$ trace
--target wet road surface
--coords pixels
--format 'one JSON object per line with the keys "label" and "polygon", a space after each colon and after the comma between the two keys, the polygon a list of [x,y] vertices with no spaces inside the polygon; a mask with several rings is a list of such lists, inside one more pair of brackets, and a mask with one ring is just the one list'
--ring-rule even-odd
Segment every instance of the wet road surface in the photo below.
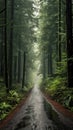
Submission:
{"label": "wet road surface", "polygon": [[50,104],[49,105],[46,99],[45,101],[45,99],[40,91],[38,87],[34,87],[34,89],[32,91],[30,96],[27,101],[21,108],[19,111],[9,123],[1,129],[0,130],[73,130],[73,122],[66,118],[66,119],[63,117],[64,116],[54,110]]}

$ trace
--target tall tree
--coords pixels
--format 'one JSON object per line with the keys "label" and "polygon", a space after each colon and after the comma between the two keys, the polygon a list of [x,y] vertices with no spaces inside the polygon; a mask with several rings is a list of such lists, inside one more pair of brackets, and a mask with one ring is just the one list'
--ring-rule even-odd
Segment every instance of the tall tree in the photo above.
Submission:
{"label": "tall tree", "polygon": [[[46,54],[45,58],[49,60],[46,60],[46,62],[48,69],[48,76],[52,75],[50,76],[54,75],[52,74],[54,73],[56,68],[54,67],[53,69],[53,64],[54,60],[56,63],[56,59],[55,56],[56,58],[58,53],[58,50],[56,47],[57,45],[57,48],[58,48],[58,5],[58,1],[52,1],[54,0],[50,1],[46,1],[48,0],[41,2],[40,17],[40,43],[43,49],[42,52],[43,50],[42,54],[43,53],[45,52],[43,51],[45,46],[46,46]],[[55,51],[56,50],[57,50],[57,53],[56,51]],[[54,69],[54,72],[53,71]]]}
{"label": "tall tree", "polygon": [[73,87],[73,43],[72,30],[72,25],[73,21],[72,16],[72,0],[68,0],[70,1],[66,0],[66,16],[67,30],[67,52],[68,62],[67,60],[68,64],[68,87]]}
{"label": "tall tree", "polygon": [[12,76],[13,70],[12,72],[13,64],[13,31],[14,17],[14,0],[11,0],[10,5],[11,3],[11,15],[10,22],[11,26],[10,31],[10,36],[9,49],[9,87],[11,90],[12,86]]}
{"label": "tall tree", "polygon": [[58,24],[59,28],[59,34],[58,38],[59,36],[58,43],[58,47],[59,53],[58,54],[59,56],[58,61],[61,62],[62,55],[61,52],[61,0],[59,0],[59,26]]}
{"label": "tall tree", "polygon": [[24,51],[24,55],[23,59],[24,57],[23,64],[23,74],[22,85],[22,89],[24,87],[25,83],[25,73],[26,67],[25,69],[26,59],[26,55]]}
{"label": "tall tree", "polygon": [[4,41],[5,37],[4,39],[5,31],[5,1],[4,0],[0,0],[0,77],[2,77],[3,79],[4,75],[4,45],[5,39]]}
{"label": "tall tree", "polygon": [[4,61],[5,67],[5,82],[7,94],[9,92],[8,79],[8,64],[7,60],[8,62],[7,57],[7,0],[5,0],[5,42],[3,43],[5,43],[4,47],[5,45],[4,49],[5,53],[4,52],[5,56],[4,54],[5,59],[5,63]]}

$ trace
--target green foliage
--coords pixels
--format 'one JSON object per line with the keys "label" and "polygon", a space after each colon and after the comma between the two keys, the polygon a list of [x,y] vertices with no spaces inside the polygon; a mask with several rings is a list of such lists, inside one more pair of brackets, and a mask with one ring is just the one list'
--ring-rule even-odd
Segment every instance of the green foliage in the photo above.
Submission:
{"label": "green foliage", "polygon": [[58,90],[58,89],[65,86],[66,79],[65,78],[61,78],[57,76],[56,78],[52,77],[46,79],[42,82],[42,86],[44,87],[41,87],[47,91],[50,91],[51,94],[54,94],[56,90],[57,92]]}
{"label": "green foliage", "polygon": [[25,98],[28,92],[29,90],[30,92],[31,87],[29,86],[30,87],[25,87],[24,90],[21,91],[20,89],[20,85],[15,86],[14,84],[15,88],[15,90],[10,90],[8,95],[7,92],[6,94],[5,90],[6,92],[5,87],[1,87],[0,90],[1,90],[0,93],[0,120],[4,119],[12,109],[14,109],[19,102],[24,96]]}
{"label": "green foliage", "polygon": [[72,110],[73,108],[73,88],[69,88],[69,90],[67,87],[63,93],[64,96],[65,94],[63,102],[64,106],[65,106],[70,109]]}
{"label": "green foliage", "polygon": [[65,53],[61,54],[63,55],[63,57],[62,61],[57,63],[57,67],[55,75],[52,77],[47,78],[42,82],[41,89],[42,89],[47,93],[55,100],[58,102],[59,102],[67,108],[71,110],[72,112],[73,110],[73,89],[72,88],[68,88],[67,85],[67,61],[66,54]]}
{"label": "green foliage", "polygon": [[2,102],[1,104],[0,102],[0,120],[6,117],[6,116],[11,109],[11,105],[6,102]]}
{"label": "green foliage", "polygon": [[42,85],[41,89],[43,90],[48,94],[55,100],[60,103],[64,106],[72,111],[73,111],[73,88],[69,88],[66,86],[67,80],[66,78],[62,77],[62,78],[58,76],[54,78],[49,78],[45,80],[42,84]]}
{"label": "green foliage", "polygon": [[58,67],[57,65],[56,74],[57,75],[61,77],[67,77],[67,57],[65,53],[61,54],[63,55],[63,57],[62,61],[57,63]]}
{"label": "green foliage", "polygon": [[33,88],[30,86],[26,86],[28,87],[24,86],[24,88],[21,90],[23,94],[25,93],[26,94]]}
{"label": "green foliage", "polygon": [[[17,105],[18,102],[19,104],[20,96],[15,90],[11,90],[8,95],[4,95],[4,98],[2,94],[2,97],[0,99],[1,99],[0,108],[0,120],[5,118],[8,114],[14,107],[15,106]],[[5,90],[4,89],[4,91],[5,91]]]}
{"label": "green foliage", "polygon": [[18,97],[18,93],[14,90],[11,90],[9,93],[9,95],[12,97],[16,97],[14,98]]}
{"label": "green foliage", "polygon": [[15,105],[19,102],[20,98],[19,94],[14,90],[11,90],[9,93],[8,97],[7,95],[7,100],[9,104],[13,106],[14,105]]}
{"label": "green foliage", "polygon": [[0,109],[4,109],[8,110],[9,107],[10,109],[10,105],[5,102],[2,102],[0,105]]}

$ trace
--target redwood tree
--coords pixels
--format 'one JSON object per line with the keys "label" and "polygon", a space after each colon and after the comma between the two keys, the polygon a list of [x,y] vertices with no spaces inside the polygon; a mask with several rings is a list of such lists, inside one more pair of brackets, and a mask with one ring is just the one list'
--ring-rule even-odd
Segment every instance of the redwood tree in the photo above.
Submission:
{"label": "redwood tree", "polygon": [[66,0],[66,17],[67,31],[67,53],[68,61],[67,59],[68,67],[68,87],[73,87],[73,44],[72,31],[72,0]]}
{"label": "redwood tree", "polygon": [[4,52],[5,56],[4,54],[5,60],[5,64],[4,62],[5,68],[5,82],[7,94],[9,92],[8,81],[8,68],[7,55],[7,0],[5,0],[5,40],[4,44],[5,42],[4,46],[4,50],[5,54]]}

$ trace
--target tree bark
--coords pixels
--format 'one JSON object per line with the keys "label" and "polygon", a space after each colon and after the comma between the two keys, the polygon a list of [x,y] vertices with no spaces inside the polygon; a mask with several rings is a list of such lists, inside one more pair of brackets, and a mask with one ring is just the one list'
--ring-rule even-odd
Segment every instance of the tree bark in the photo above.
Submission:
{"label": "tree bark", "polygon": [[5,60],[5,64],[4,62],[5,68],[5,80],[6,90],[7,94],[9,92],[8,79],[8,68],[7,55],[7,0],[5,0],[5,9],[6,7],[5,14],[5,40],[4,44],[5,42],[4,46],[4,50],[5,54],[4,52],[5,56],[4,54]]}
{"label": "tree bark", "polygon": [[5,38],[4,34],[5,36],[5,30],[3,26],[1,33],[3,34],[1,36],[2,40],[1,38],[0,49],[0,76],[3,77],[4,75],[4,49],[3,45],[5,41],[4,42]]}
{"label": "tree bark", "polygon": [[10,37],[9,50],[9,88],[12,89],[12,74],[13,60],[13,24],[14,20],[13,22],[14,18],[14,0],[11,0],[11,22],[10,20],[11,24]]}
{"label": "tree bark", "polygon": [[21,41],[19,39],[19,45],[18,58],[18,83],[21,83],[21,51],[20,53],[21,49],[21,42],[20,44]]}
{"label": "tree bark", "polygon": [[14,56],[14,83],[18,82],[17,81],[17,77],[16,79],[17,75],[17,56]]}
{"label": "tree bark", "polygon": [[72,32],[72,0],[66,0],[66,16],[67,30],[67,53],[68,61],[67,59],[68,67],[68,87],[73,87],[73,45]]}
{"label": "tree bark", "polygon": [[24,87],[25,83],[25,69],[26,59],[26,55],[24,51],[24,55],[23,66],[23,74],[22,85],[22,89]]}
{"label": "tree bark", "polygon": [[47,78],[46,77],[46,73],[45,64],[45,48],[43,51],[43,79]]}
{"label": "tree bark", "polygon": [[53,72],[52,63],[52,48],[50,44],[48,51],[48,76],[52,76]]}
{"label": "tree bark", "polygon": [[59,0],[59,30],[58,43],[58,53],[59,59],[58,57],[58,62],[61,62],[61,57],[62,59],[61,54],[61,0]]}

